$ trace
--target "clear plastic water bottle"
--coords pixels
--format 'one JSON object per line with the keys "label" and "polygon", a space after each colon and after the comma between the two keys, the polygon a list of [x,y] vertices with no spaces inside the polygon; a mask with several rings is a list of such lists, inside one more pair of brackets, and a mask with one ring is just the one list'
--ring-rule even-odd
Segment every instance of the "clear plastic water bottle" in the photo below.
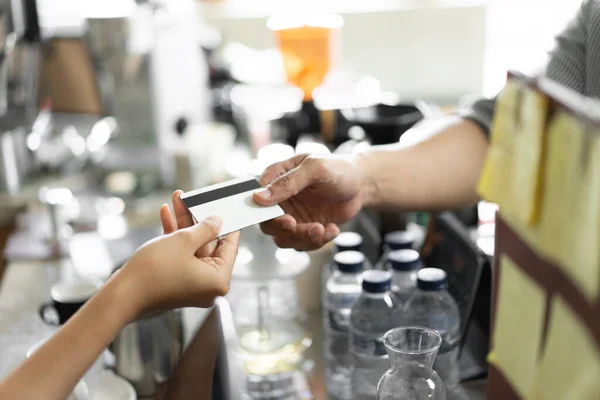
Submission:
{"label": "clear plastic water bottle", "polygon": [[416,250],[408,249],[389,251],[388,258],[388,265],[385,267],[392,272],[392,290],[400,301],[401,307],[414,293],[417,286],[417,271],[421,268],[420,255]]}
{"label": "clear plastic water bottle", "polygon": [[323,304],[323,324],[325,332],[325,363],[326,385],[329,399],[340,400],[352,400],[352,395],[350,388],[350,379],[352,360],[350,355],[348,337],[351,308],[361,294],[361,275],[364,268],[365,257],[362,253],[355,251],[345,251],[335,254],[334,259],[336,269],[327,282]]}
{"label": "clear plastic water bottle", "polygon": [[[355,232],[341,232],[334,240],[334,246],[332,251],[332,255],[345,251],[360,251],[363,243],[363,239],[361,235]],[[321,300],[325,299],[326,295],[325,291],[327,282],[332,273],[337,269],[336,264],[332,258],[328,263],[323,266],[321,276]],[[364,269],[367,270],[372,268],[372,264],[365,257],[364,265],[365,265]]]}
{"label": "clear plastic water bottle", "polygon": [[404,249],[412,249],[414,244],[415,238],[415,234],[411,231],[394,231],[388,233],[384,235],[383,253],[379,261],[376,266],[376,269],[386,269],[388,265],[388,256],[391,251],[399,250]]}
{"label": "clear plastic water bottle", "polygon": [[407,301],[403,307],[406,324],[422,326],[438,331],[442,338],[442,343],[434,364],[434,369],[443,380],[446,387],[447,397],[450,398],[449,393],[459,382],[459,370],[458,359],[460,335],[460,316],[457,303],[447,291],[448,281],[445,271],[435,268],[423,268],[417,272],[417,291]]}
{"label": "clear plastic water bottle", "polygon": [[378,381],[390,366],[389,360],[383,340],[384,333],[399,325],[398,318],[401,310],[397,298],[391,293],[391,283],[392,275],[389,271],[371,270],[363,273],[362,293],[352,308],[350,319],[350,348],[354,364],[352,374],[352,392],[354,400],[375,400]]}
{"label": "clear plastic water bottle", "polygon": [[[361,235],[355,232],[342,232],[333,241],[334,244],[333,255],[345,251],[360,251],[363,241],[363,239]],[[321,287],[324,288],[329,278],[335,269],[336,265],[332,258],[332,261],[323,266],[321,277]]]}

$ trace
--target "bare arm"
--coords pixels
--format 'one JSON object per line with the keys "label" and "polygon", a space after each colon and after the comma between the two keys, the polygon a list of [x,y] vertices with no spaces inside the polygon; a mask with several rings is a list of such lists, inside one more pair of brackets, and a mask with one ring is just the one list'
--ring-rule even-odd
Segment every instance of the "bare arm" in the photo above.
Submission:
{"label": "bare arm", "polygon": [[445,128],[441,132],[418,144],[405,148],[399,145],[376,147],[360,156],[358,160],[358,167],[363,175],[363,205],[371,207],[395,210],[429,210],[433,211],[458,208],[469,205],[477,201],[476,186],[488,147],[488,142],[481,128],[474,122],[467,120],[460,120]]}
{"label": "bare arm", "polygon": [[5,379],[0,385],[0,398],[13,399],[66,399],[80,378],[119,331],[134,315],[134,309],[127,305],[132,302],[122,301],[128,297],[127,284],[121,279],[113,279],[60,329],[54,336],[36,351]]}
{"label": "bare arm", "polygon": [[[484,160],[488,143],[479,124],[490,131],[495,103],[495,99],[480,99],[471,106],[458,113],[467,119],[455,123],[435,136],[413,147],[404,149],[398,145],[375,148],[360,159],[359,164],[365,175],[364,205],[401,210],[437,210],[452,209],[471,204],[478,199],[475,189]],[[550,78],[585,95],[586,44],[588,39],[587,34],[592,2],[585,0],[577,14],[568,25],[556,38],[556,47],[552,50],[544,73]]]}
{"label": "bare arm", "polygon": [[346,222],[355,216],[363,206],[394,210],[435,210],[452,209],[471,204],[477,200],[476,186],[488,145],[483,129],[476,122],[458,119],[435,135],[411,147],[404,147],[400,145],[378,146],[358,156],[328,156],[324,157],[300,155],[271,166],[262,174],[261,182],[266,188],[254,195],[255,202],[262,205],[280,204],[287,214],[260,225],[264,233],[273,236],[277,246],[306,250],[319,248],[339,234],[338,224]]}

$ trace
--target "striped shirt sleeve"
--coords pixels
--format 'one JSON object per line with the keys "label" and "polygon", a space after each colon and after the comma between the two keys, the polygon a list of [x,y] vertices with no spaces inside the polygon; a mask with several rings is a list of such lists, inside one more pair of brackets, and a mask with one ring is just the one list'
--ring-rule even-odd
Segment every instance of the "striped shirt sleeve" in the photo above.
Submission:
{"label": "striped shirt sleeve", "polygon": [[[544,74],[549,78],[580,93],[586,94],[586,45],[588,41],[588,8],[594,0],[585,0],[576,16],[561,33],[557,35],[554,49],[550,52],[550,56],[544,70]],[[458,111],[458,115],[465,119],[471,120],[479,125],[488,136],[490,131],[495,106],[496,98],[490,99],[480,99]]]}

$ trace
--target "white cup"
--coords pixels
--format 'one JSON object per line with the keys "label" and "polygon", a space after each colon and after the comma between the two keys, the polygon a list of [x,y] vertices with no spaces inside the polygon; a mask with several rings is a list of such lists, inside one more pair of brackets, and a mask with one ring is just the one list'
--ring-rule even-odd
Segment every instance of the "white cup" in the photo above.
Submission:
{"label": "white cup", "polygon": [[132,385],[125,379],[113,374],[102,374],[99,379],[92,393],[91,400],[137,400],[136,393]]}

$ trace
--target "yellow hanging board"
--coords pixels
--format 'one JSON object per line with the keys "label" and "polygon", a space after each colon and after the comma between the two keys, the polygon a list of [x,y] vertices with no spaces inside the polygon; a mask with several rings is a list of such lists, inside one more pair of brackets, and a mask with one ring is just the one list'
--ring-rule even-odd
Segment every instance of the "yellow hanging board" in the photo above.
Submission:
{"label": "yellow hanging board", "polygon": [[513,147],[517,110],[519,106],[520,94],[520,84],[514,80],[509,80],[498,98],[494,115],[491,134],[491,142],[478,185],[478,193],[485,199],[499,204],[501,208],[506,204],[506,200],[510,200],[511,196],[512,179]]}
{"label": "yellow hanging board", "polygon": [[549,331],[543,356],[536,377],[533,389],[527,399],[532,400],[598,400],[600,396],[600,352],[586,326],[564,300],[561,296],[555,296],[552,301]]}
{"label": "yellow hanging board", "polygon": [[510,213],[515,215],[523,226],[534,224],[537,220],[540,203],[542,157],[544,148],[545,124],[549,101],[545,95],[529,87],[523,89],[519,115],[518,131],[516,132],[514,150],[515,154],[513,172],[513,185],[515,189],[508,208]]}
{"label": "yellow hanging board", "polygon": [[565,266],[565,271],[593,305],[600,297],[600,132],[588,132],[582,144],[580,151],[580,161],[579,165],[581,169],[579,176],[577,192],[577,204],[573,210],[574,225],[576,226],[575,232],[574,247],[569,261]]}
{"label": "yellow hanging board", "polygon": [[539,227],[539,247],[543,255],[560,265],[568,265],[573,256],[575,247],[575,234],[577,227],[575,216],[578,196],[577,187],[581,172],[581,150],[583,143],[583,127],[576,117],[562,111],[558,111],[550,122],[548,130],[546,160],[544,172],[543,210],[540,216]]}
{"label": "yellow hanging board", "polygon": [[522,399],[530,390],[535,377],[535,368],[537,364],[545,312],[546,293],[542,287],[522,271],[506,254],[502,254],[500,261],[501,273],[498,284],[497,303],[492,355],[488,360],[498,368]]}

